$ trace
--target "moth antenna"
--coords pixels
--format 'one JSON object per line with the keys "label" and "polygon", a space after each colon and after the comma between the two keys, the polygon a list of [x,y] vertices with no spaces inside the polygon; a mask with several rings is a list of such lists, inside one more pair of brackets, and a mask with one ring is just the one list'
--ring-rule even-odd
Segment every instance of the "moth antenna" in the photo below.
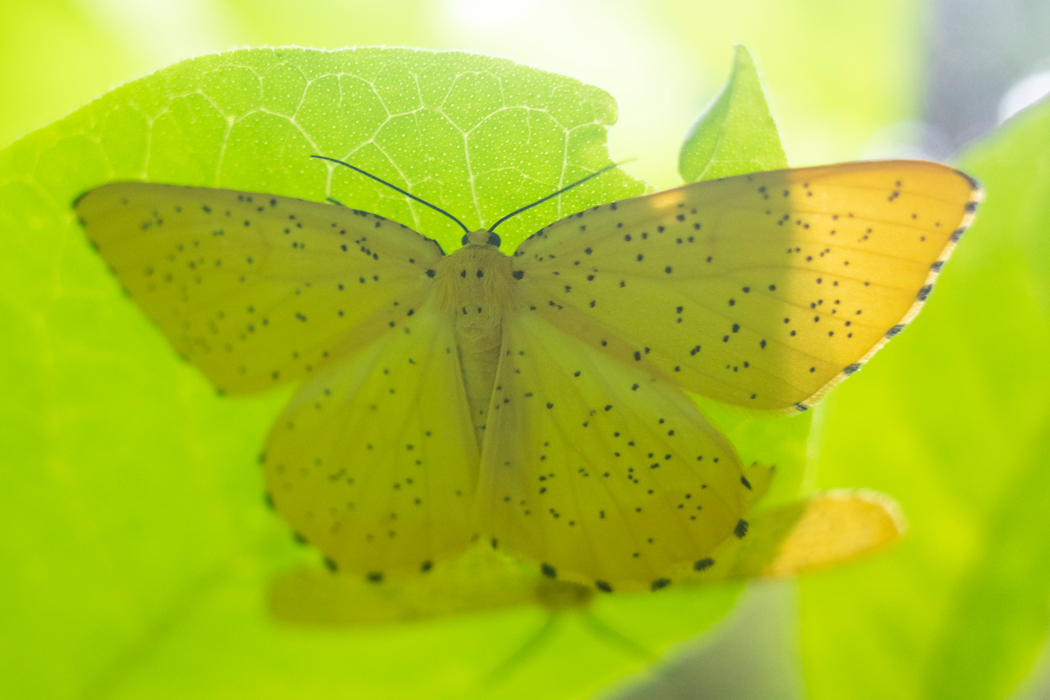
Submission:
{"label": "moth antenna", "polygon": [[345,166],[378,182],[398,192],[403,195],[428,207],[446,216],[462,227],[467,234],[471,233],[470,229],[452,214],[374,175],[360,168],[335,158],[318,155],[312,155],[309,157],[336,163]]}
{"label": "moth antenna", "polygon": [[516,215],[542,203],[610,170],[630,161],[630,160],[611,164],[573,183],[550,194],[536,201],[508,214],[500,219],[488,229],[491,232],[495,232],[495,228],[505,221]]}

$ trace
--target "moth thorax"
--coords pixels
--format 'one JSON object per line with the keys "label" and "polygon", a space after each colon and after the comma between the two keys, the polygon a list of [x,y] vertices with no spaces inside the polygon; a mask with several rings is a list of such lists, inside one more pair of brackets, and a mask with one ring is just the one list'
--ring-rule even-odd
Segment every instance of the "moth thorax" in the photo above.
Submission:
{"label": "moth thorax", "polygon": [[487,244],[475,244],[471,242],[442,260],[437,271],[436,300],[446,309],[456,317],[457,328],[489,326],[499,321],[508,309],[513,297],[514,281],[511,276],[511,259],[501,253],[495,246]]}

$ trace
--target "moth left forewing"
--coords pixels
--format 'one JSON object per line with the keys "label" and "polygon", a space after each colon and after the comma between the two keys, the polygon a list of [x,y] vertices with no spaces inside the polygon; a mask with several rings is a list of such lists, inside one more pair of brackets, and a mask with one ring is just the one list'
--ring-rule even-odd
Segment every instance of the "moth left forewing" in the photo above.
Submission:
{"label": "moth left forewing", "polygon": [[547,577],[577,582],[603,590],[652,590],[671,583],[667,573],[683,562],[692,565],[733,532],[747,533],[740,519],[747,506],[749,489],[732,446],[709,426],[686,395],[655,376],[621,364],[525,311],[508,322],[498,376],[486,427],[478,504],[482,527],[493,536],[492,544],[537,565]]}
{"label": "moth left forewing", "polygon": [[803,409],[863,363],[917,311],[956,240],[971,218],[979,193],[971,179],[945,166],[917,161],[887,161],[768,172],[699,183],[594,208],[552,224],[521,245],[514,258],[520,290],[532,312],[623,362],[659,373],[683,387],[716,399],[756,409]]}
{"label": "moth left forewing", "polygon": [[89,239],[131,297],[162,330],[179,354],[197,366],[220,390],[231,393],[257,391],[307,376],[335,353],[336,347],[348,334],[367,341],[404,321],[429,292],[434,267],[443,254],[437,244],[388,219],[346,208],[274,195],[227,190],[130,182],[109,184],[89,191],[74,204]]}

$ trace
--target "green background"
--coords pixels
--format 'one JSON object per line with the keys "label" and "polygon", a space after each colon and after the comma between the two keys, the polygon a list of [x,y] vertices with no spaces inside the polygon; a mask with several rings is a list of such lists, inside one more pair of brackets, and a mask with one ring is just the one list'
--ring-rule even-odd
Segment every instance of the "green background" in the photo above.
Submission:
{"label": "green background", "polygon": [[[587,697],[599,692],[635,697],[989,698],[1039,692],[1037,661],[1046,639],[1048,609],[1046,538],[1050,531],[1048,316],[1050,312],[1050,106],[1035,106],[962,154],[957,163],[983,182],[988,198],[916,323],[816,410],[805,473],[798,457],[806,423],[779,428],[726,412],[716,416],[747,457],[778,457],[790,465],[772,497],[785,498],[802,489],[861,486],[882,490],[900,500],[912,525],[904,544],[870,562],[785,585],[760,585],[725,619],[739,587],[675,592],[602,604],[594,615],[636,644],[660,652],[724,620],[695,650],[631,678],[645,664],[567,616],[544,644],[489,687],[482,682],[541,628],[547,616],[538,607],[381,630],[304,632],[277,627],[261,613],[268,577],[313,555],[291,547],[282,525],[261,506],[253,456],[285,395],[220,401],[193,370],[177,362],[158,333],[123,299],[71,219],[68,204],[80,190],[115,177],[259,188],[291,195],[346,194],[441,237],[443,223],[379,191],[337,176],[328,189],[323,166],[293,160],[305,146],[346,151],[367,140],[368,117],[339,120],[333,113],[369,115],[346,86],[319,79],[339,56],[310,56],[301,72],[282,72],[253,54],[251,59],[204,59],[134,87],[0,151],[0,329],[0,527],[0,696],[56,698],[223,697]],[[115,85],[190,55],[242,45],[404,45],[484,51],[579,78],[614,94],[545,76],[548,93],[501,96],[531,102],[550,142],[499,151],[509,121],[473,144],[491,160],[461,174],[484,193],[471,224],[604,162],[604,125],[613,159],[639,158],[624,169],[656,187],[674,186],[681,140],[729,75],[733,41],[746,43],[758,64],[789,163],[796,165],[880,155],[893,126],[920,116],[926,6],[919,3],[655,3],[313,2],[97,2],[0,4],[0,144],[10,143]],[[562,201],[566,209],[639,191],[643,185],[620,175]],[[366,163],[400,162],[422,170],[400,174],[425,184],[428,167],[403,142],[401,161],[362,150]],[[553,205],[500,230],[509,245],[559,212]],[[464,86],[456,128],[467,127],[483,108],[468,97],[493,91],[483,82]],[[386,102],[395,103],[408,71],[391,79]],[[226,140],[243,152],[200,160]],[[768,140],[743,132],[742,141],[768,153]],[[302,115],[300,131],[286,129],[288,113]],[[477,73],[467,57],[454,75]],[[456,191],[442,191],[440,202],[457,204]]]}

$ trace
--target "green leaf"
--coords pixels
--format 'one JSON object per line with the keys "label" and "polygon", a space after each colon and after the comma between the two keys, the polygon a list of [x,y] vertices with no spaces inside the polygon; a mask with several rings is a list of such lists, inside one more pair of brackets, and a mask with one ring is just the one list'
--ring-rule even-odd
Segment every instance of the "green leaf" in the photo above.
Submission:
{"label": "green leaf", "polygon": [[686,183],[741,174],[787,168],[787,162],[774,121],[769,111],[757,70],[750,54],[743,45],[737,45],[730,77],[722,91],[708,106],[692,125],[681,148],[679,159],[679,171]]}
{"label": "green leaf", "polygon": [[1045,99],[963,156],[960,166],[983,183],[987,199],[942,275],[925,309],[913,324],[832,397],[819,421],[819,484],[864,484],[891,494],[901,502],[912,526],[902,545],[888,556],[801,583],[803,650],[812,698],[1004,698],[1028,673],[1044,645],[1050,618],[1050,508],[1050,368],[1046,361],[1050,336],[1050,105]]}
{"label": "green leaf", "polygon": [[[365,697],[452,697],[471,693],[545,625],[549,613],[535,606],[384,629],[343,632],[307,630],[278,625],[264,613],[267,583],[281,571],[318,561],[315,551],[295,547],[286,528],[264,505],[255,454],[288,391],[244,400],[220,399],[195,369],[178,361],[162,336],[130,302],[88,245],[69,208],[77,195],[106,181],[133,180],[235,188],[323,200],[326,195],[402,222],[455,249],[462,233],[450,220],[344,168],[308,158],[315,153],[345,159],[434,202],[476,228],[607,164],[606,128],[616,120],[616,105],[608,94],[568,78],[479,55],[392,49],[343,50],[260,49],[236,51],[189,60],[114,90],[86,107],[0,151],[0,319],[6,341],[0,345],[0,451],[4,486],[0,491],[0,559],[6,563],[0,592],[0,696],[40,698],[331,697],[353,692]],[[643,663],[570,615],[522,667],[507,670],[496,692],[502,697],[583,697]],[[595,620],[656,653],[709,627],[732,605],[739,585],[604,598],[591,608]],[[589,206],[642,193],[646,185],[615,170],[509,221],[500,231],[507,250],[544,224]]]}

